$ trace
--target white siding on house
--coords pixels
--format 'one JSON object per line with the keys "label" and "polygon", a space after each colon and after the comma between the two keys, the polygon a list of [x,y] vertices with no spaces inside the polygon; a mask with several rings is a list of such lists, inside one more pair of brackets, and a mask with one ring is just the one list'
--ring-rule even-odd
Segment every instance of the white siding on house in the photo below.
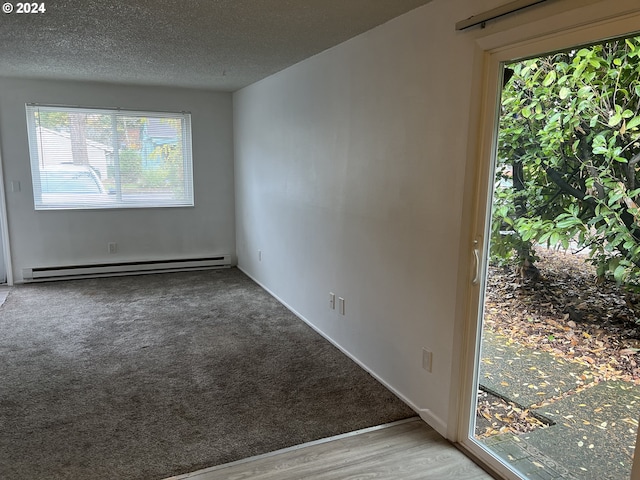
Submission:
{"label": "white siding on house", "polygon": [[[38,160],[42,167],[49,167],[63,163],[72,163],[73,159],[70,134],[66,134],[42,127],[37,127],[36,132],[38,145],[42,147],[38,150]],[[113,148],[109,146],[94,142],[89,141],[87,144],[87,152],[88,162],[93,168],[99,172],[100,178],[107,178],[107,155],[113,154]]]}

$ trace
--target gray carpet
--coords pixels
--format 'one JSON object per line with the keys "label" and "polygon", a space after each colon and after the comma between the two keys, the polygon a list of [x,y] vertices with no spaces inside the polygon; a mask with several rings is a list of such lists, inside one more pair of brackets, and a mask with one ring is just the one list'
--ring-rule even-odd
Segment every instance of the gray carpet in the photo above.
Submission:
{"label": "gray carpet", "polygon": [[159,479],[321,438],[412,416],[414,412],[355,364],[239,271],[235,269],[70,281],[14,287],[0,311],[0,478],[4,480],[75,479]]}

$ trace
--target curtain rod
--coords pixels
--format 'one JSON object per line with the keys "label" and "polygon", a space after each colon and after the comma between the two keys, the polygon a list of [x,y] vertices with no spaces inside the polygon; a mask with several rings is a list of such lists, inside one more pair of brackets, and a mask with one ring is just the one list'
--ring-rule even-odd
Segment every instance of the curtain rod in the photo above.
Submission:
{"label": "curtain rod", "polygon": [[455,26],[457,31],[463,30],[478,25],[482,25],[483,27],[486,22],[497,18],[546,1],[548,0],[518,0],[490,10],[486,12],[468,18],[468,19],[457,22]]}

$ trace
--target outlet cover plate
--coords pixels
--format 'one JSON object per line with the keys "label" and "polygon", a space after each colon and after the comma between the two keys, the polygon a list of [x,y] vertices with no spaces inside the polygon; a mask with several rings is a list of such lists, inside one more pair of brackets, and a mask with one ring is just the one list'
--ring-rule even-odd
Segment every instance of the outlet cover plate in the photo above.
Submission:
{"label": "outlet cover plate", "polygon": [[341,315],[345,315],[345,299],[341,297],[339,297],[338,300],[338,304],[339,312]]}
{"label": "outlet cover plate", "polygon": [[428,350],[425,348],[423,348],[422,353],[422,368],[429,372],[432,372],[432,352]]}

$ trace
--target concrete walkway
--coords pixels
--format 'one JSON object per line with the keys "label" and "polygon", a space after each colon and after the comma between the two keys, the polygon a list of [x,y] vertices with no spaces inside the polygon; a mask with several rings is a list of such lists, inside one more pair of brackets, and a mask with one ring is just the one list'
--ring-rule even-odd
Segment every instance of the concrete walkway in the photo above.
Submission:
{"label": "concrete walkway", "polygon": [[479,381],[482,389],[529,410],[549,425],[521,435],[503,434],[483,440],[484,444],[498,456],[518,470],[524,477],[539,480],[566,479],[595,480],[621,480],[629,477],[640,409],[640,386],[620,381],[593,382],[594,374],[581,364],[557,358],[549,354],[510,344],[507,338],[486,331],[484,335]]}

